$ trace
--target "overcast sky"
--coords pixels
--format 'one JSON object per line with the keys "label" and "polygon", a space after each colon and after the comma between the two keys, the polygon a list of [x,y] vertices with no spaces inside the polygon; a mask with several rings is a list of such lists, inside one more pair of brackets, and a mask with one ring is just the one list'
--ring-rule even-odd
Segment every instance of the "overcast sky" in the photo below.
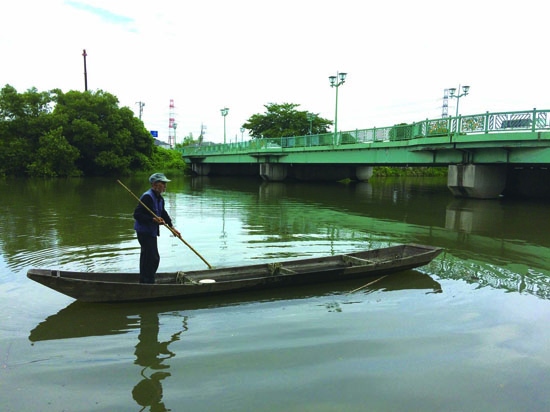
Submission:
{"label": "overcast sky", "polygon": [[[206,141],[223,142],[223,120],[219,109],[228,106],[227,137],[234,139],[243,123],[254,113],[262,113],[266,103],[298,103],[300,109],[317,113],[326,118],[334,120],[335,89],[330,87],[328,77],[339,71],[348,73],[347,82],[339,88],[338,130],[349,130],[388,126],[398,123],[441,117],[443,89],[465,84],[471,86],[470,94],[460,100],[460,114],[473,114],[491,111],[550,109],[550,83],[548,77],[550,1],[496,1],[437,1],[259,0],[133,1],[121,0],[19,0],[3,3],[0,30],[0,87],[8,83],[21,92],[35,86],[40,92],[58,87],[64,91],[84,89],[82,49],[87,51],[88,90],[105,90],[117,96],[121,106],[128,106],[137,114],[139,100],[145,103],[142,119],[148,130],[158,130],[160,139],[167,141],[170,99],[174,99],[178,141],[191,132],[197,138],[202,123],[207,127]],[[451,100],[448,113],[453,114],[456,100]]]}

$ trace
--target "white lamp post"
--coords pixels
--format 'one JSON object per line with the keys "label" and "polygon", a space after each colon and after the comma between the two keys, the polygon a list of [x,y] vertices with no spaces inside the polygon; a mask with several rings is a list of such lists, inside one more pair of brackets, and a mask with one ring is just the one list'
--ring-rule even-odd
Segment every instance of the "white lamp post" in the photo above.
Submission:
{"label": "white lamp post", "polygon": [[459,94],[455,94],[457,90],[456,88],[450,88],[449,90],[450,96],[448,97],[452,98],[456,98],[457,99],[456,110],[456,117],[458,117],[459,111],[459,101],[460,97],[466,96],[469,92],[470,86],[460,86],[459,84],[458,93]]}
{"label": "white lamp post", "polygon": [[224,119],[224,144],[226,144],[226,121],[225,119],[228,113],[229,109],[230,108],[224,107],[226,108],[221,109],[221,113]]}
{"label": "white lamp post", "polygon": [[338,71],[336,76],[329,76],[330,86],[336,88],[336,94],[335,117],[335,121],[334,140],[334,144],[337,144],[337,126],[338,104],[338,90],[341,85],[344,84],[346,79],[347,73],[338,73]]}

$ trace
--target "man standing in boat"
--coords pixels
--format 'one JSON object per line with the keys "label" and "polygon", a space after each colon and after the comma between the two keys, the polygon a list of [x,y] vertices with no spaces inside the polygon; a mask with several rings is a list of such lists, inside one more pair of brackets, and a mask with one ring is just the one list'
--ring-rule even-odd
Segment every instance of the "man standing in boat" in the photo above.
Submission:
{"label": "man standing in boat", "polygon": [[162,173],[156,173],[150,176],[149,181],[151,184],[151,188],[141,196],[140,200],[157,216],[155,217],[139,202],[134,212],[135,223],[134,228],[136,231],[138,240],[141,246],[140,263],[140,283],[147,283],[151,284],[155,283],[155,274],[158,268],[160,261],[160,256],[158,251],[157,238],[160,234],[160,225],[166,225],[172,228],[174,234],[180,237],[180,233],[173,227],[171,219],[164,207],[165,203],[162,195],[166,190],[166,183],[171,181]]}

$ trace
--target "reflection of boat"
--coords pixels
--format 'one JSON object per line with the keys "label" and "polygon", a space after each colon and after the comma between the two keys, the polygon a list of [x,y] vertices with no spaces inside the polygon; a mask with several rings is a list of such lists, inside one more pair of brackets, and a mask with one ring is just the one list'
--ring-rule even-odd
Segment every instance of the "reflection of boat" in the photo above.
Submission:
{"label": "reflection of boat", "polygon": [[140,284],[138,273],[93,273],[34,269],[28,270],[27,277],[62,293],[82,301],[93,302],[105,302],[153,300],[249,290],[349,279],[374,275],[387,274],[413,268],[427,264],[441,252],[440,248],[418,245],[401,245],[350,254],[264,264],[187,272],[159,273],[156,277],[157,284]]}
{"label": "reflection of boat", "polygon": [[[29,340],[33,342],[37,341],[76,338],[91,336],[100,336],[122,334],[140,327],[136,317],[139,312],[137,308],[132,312],[117,310],[110,305],[94,305],[78,302],[74,302],[57,313],[50,316],[40,323],[30,332]],[[120,304],[116,308],[124,308]]]}
{"label": "reflection of boat", "polygon": [[[197,310],[223,308],[254,303],[302,300],[322,296],[345,296],[366,283],[363,279],[350,280],[297,286],[289,289],[284,288],[260,290],[253,293],[235,293],[223,295],[206,296],[182,301],[173,300],[149,303],[145,305],[141,303],[111,304],[98,305],[75,301],[38,324],[30,333],[28,338],[30,342],[123,334],[139,330],[143,322],[140,318],[145,313],[153,313],[158,315],[186,313]],[[414,270],[397,273],[356,292],[351,297],[359,294],[369,294],[377,291],[388,292],[407,290],[425,290],[432,293],[441,292],[441,285],[426,274]]]}

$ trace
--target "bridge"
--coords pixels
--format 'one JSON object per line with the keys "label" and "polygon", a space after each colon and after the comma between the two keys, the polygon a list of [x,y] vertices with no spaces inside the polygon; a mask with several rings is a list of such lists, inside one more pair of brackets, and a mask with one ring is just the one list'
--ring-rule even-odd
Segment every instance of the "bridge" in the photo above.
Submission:
{"label": "bridge", "polygon": [[372,166],[401,166],[448,167],[448,187],[455,196],[475,198],[494,198],[503,194],[531,197],[550,197],[550,188],[548,184],[550,160],[550,110],[533,110],[528,111],[500,112],[434,119],[428,119],[417,122],[386,127],[312,135],[276,138],[268,138],[225,144],[188,146],[180,150],[185,161],[190,163],[194,173],[200,175],[260,175],[264,180],[280,181],[290,177],[302,180],[338,180],[347,179],[368,180],[372,175]]}

